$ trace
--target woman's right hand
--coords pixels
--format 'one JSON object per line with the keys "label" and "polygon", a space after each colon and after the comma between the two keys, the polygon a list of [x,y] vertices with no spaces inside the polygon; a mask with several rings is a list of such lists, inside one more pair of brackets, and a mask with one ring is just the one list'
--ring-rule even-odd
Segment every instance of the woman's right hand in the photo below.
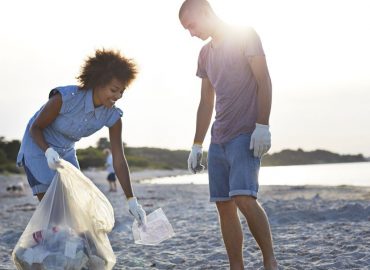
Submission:
{"label": "woman's right hand", "polygon": [[45,154],[49,168],[53,170],[57,170],[55,169],[59,166],[60,160],[59,154],[51,147],[49,147],[45,152]]}

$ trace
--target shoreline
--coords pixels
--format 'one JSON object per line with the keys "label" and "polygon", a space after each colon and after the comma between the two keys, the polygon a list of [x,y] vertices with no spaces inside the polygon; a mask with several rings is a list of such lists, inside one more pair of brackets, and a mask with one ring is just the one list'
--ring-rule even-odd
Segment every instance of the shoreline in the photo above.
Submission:
{"label": "shoreline", "polygon": [[[138,183],[144,180],[148,180],[156,178],[173,177],[186,175],[191,174],[186,170],[177,169],[171,170],[144,169],[142,170],[130,172],[131,180],[134,183]],[[106,183],[107,173],[104,169],[99,169],[91,168],[86,170],[82,170],[83,174],[84,174],[94,182],[98,183],[102,182]],[[0,173],[0,182],[7,183],[11,183],[24,182],[24,184],[28,186],[26,175],[22,173],[21,174],[9,173]]]}
{"label": "shoreline", "polygon": [[[175,169],[173,170],[163,170],[149,169],[145,169],[143,170],[130,172],[131,181],[134,183],[138,183],[145,180],[148,180],[156,178],[173,177],[186,175],[191,174],[186,170]],[[83,170],[82,172],[89,178],[95,182],[106,182],[107,173],[105,170],[97,169],[89,169],[87,170]]]}
{"label": "shoreline", "polygon": [[[357,269],[366,270],[370,264],[370,204],[370,187],[354,186],[267,186],[261,185],[259,195],[259,200],[269,219],[277,258],[281,269],[334,269],[338,270]],[[133,221],[121,188],[116,192],[108,192],[104,171],[97,172],[89,171],[94,182],[112,204],[115,216],[115,225],[108,237],[117,258],[115,270],[170,269],[196,270],[205,269],[228,269],[228,261],[221,236],[215,204],[209,202],[208,185],[178,184],[145,184],[140,182],[138,177],[132,184],[139,202],[148,214],[161,207],[175,231],[175,236],[156,246],[143,246],[134,244],[131,228]],[[16,270],[11,259],[11,253],[38,204],[37,200],[32,195],[27,185],[25,195],[10,195],[4,191],[7,184],[16,181],[26,181],[25,177],[0,175],[0,269]],[[261,269],[262,265],[260,250],[248,229],[244,218],[242,218],[244,241],[243,255],[246,269]]]}

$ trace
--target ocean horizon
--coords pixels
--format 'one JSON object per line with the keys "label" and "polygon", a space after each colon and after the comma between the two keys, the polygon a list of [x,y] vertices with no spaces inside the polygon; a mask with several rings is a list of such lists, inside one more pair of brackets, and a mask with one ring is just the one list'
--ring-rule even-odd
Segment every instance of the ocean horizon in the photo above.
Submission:
{"label": "ocean horizon", "polygon": [[[370,162],[355,162],[351,163],[342,163],[320,164],[298,165],[261,167],[259,177],[259,181],[260,185],[287,185],[291,186],[310,185],[337,186],[343,185],[358,186],[370,186]],[[150,179],[142,181],[142,183],[159,184],[208,184],[208,175],[206,171],[202,173],[193,175],[185,175]]]}

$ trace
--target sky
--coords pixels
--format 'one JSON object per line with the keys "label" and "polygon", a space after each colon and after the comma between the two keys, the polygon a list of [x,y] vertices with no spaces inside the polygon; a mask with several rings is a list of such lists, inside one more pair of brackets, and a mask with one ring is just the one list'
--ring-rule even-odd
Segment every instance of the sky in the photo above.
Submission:
{"label": "sky", "polygon": [[[47,100],[48,92],[57,86],[75,84],[83,61],[97,49],[103,48],[120,50],[124,55],[135,60],[139,68],[138,79],[127,89],[122,99],[115,104],[124,111],[122,140],[130,146],[143,146],[173,149],[190,149],[194,138],[196,114],[200,96],[200,79],[195,75],[199,50],[205,43],[189,34],[181,25],[178,19],[178,10],[183,0],[139,0],[71,1],[12,0],[0,2],[0,136],[4,136],[6,140],[21,139],[28,120]],[[229,24],[250,26],[256,29],[262,41],[273,85],[273,97],[270,124],[272,139],[271,153],[287,149],[302,149],[307,151],[324,149],[342,154],[363,154],[370,157],[370,17],[368,13],[370,5],[367,0],[283,0],[277,1],[255,0],[209,0],[217,14]],[[95,134],[76,143],[79,149],[95,144],[100,137],[108,137],[108,129],[104,128]],[[210,138],[209,132],[203,145],[208,145]]]}

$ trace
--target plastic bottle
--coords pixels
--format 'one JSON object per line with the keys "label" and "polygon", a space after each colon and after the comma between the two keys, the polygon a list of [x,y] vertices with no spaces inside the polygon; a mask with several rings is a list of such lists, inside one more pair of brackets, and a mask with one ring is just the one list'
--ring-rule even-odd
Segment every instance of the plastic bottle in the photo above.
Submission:
{"label": "plastic bottle", "polygon": [[135,244],[151,245],[156,245],[167,239],[171,238],[175,234],[172,227],[164,213],[162,209],[160,208],[147,215],[147,221],[146,225],[139,226],[136,220],[134,222],[132,228]]}

